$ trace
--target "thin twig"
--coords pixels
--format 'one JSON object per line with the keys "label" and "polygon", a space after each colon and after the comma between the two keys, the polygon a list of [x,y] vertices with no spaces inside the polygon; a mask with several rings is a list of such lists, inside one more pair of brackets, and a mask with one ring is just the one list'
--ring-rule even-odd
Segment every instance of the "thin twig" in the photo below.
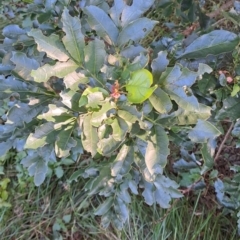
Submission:
{"label": "thin twig", "polygon": [[220,146],[214,159],[214,162],[216,162],[221,152],[223,147],[231,132],[234,126],[234,122],[232,122],[231,125],[228,130]]}

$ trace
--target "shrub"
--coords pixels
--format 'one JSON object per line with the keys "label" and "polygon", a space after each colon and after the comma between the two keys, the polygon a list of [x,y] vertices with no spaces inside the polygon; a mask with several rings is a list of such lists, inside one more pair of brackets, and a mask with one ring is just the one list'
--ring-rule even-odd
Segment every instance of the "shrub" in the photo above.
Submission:
{"label": "shrub", "polygon": [[[60,179],[64,174],[62,165],[76,164],[80,168],[70,177],[69,182],[76,181],[80,177],[86,179],[85,189],[89,196],[98,195],[102,197],[102,202],[95,211],[95,215],[102,215],[102,226],[107,227],[111,223],[118,229],[122,228],[128,217],[128,206],[131,202],[131,194],[142,195],[148,205],[158,204],[163,208],[168,208],[172,199],[182,197],[184,191],[179,191],[179,184],[189,190],[206,186],[204,176],[210,173],[210,177],[215,183],[218,199],[223,202],[224,194],[223,185],[214,167],[214,153],[216,146],[216,138],[223,133],[221,121],[228,117],[233,122],[240,117],[235,106],[239,104],[238,91],[232,92],[232,88],[227,85],[224,71],[218,80],[213,73],[229,52],[237,50],[239,39],[235,33],[224,30],[208,30],[185,40],[180,33],[174,32],[169,36],[164,36],[147,48],[142,43],[159,22],[147,18],[145,14],[152,6],[162,8],[164,12],[175,7],[166,5],[151,0],[139,1],[128,4],[121,0],[110,1],[80,1],[72,1],[70,5],[64,1],[50,1],[43,6],[41,0],[27,6],[38,14],[25,14],[25,26],[9,25],[4,28],[2,33],[5,38],[1,48],[0,81],[0,91],[2,123],[0,127],[0,155],[4,156],[12,148],[19,152],[25,151],[26,155],[21,160],[21,164],[26,167],[36,186],[41,185],[47,176],[51,176],[51,167],[55,168],[55,174]],[[169,162],[169,144],[181,150],[182,159],[173,159],[173,172],[167,171],[166,167]],[[181,1],[182,12],[177,15],[190,22],[191,5]],[[199,11],[198,16],[204,16],[198,4],[193,4]],[[238,137],[238,122],[233,130]],[[199,151],[199,155],[193,154],[196,147]],[[233,209],[239,209],[238,203]]]}

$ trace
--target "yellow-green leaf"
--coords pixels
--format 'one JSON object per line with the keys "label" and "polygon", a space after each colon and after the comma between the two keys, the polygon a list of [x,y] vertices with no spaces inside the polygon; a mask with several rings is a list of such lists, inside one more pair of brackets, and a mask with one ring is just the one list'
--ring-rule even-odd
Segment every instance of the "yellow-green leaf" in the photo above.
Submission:
{"label": "yellow-green leaf", "polygon": [[151,86],[153,82],[153,77],[151,73],[147,70],[146,69],[143,69],[133,72],[131,78],[126,86],[126,89],[128,93],[127,96],[129,102],[136,103],[141,103],[143,102],[150,97],[157,87],[158,86],[155,86],[151,87]]}

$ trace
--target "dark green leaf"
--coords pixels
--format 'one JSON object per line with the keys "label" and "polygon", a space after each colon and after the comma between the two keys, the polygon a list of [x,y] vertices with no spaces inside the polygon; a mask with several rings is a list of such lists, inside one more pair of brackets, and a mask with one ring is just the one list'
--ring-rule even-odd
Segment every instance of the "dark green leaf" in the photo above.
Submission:
{"label": "dark green leaf", "polygon": [[69,151],[70,151],[72,147],[75,147],[77,143],[72,136],[73,130],[74,132],[75,124],[77,122],[72,122],[63,129],[62,130],[58,135],[55,144],[55,152],[57,156],[57,157],[61,158],[66,157],[70,155]]}
{"label": "dark green leaf", "polygon": [[68,88],[74,91],[80,90],[79,89],[79,84],[87,84],[89,82],[89,78],[85,76],[85,75],[81,73],[77,73],[75,70],[74,72],[70,73],[64,77],[64,82],[66,86],[66,88]]}
{"label": "dark green leaf", "polygon": [[172,103],[168,95],[163,91],[159,88],[157,88],[150,97],[149,100],[152,105],[156,111],[158,111],[160,113],[168,113],[172,108]]}
{"label": "dark green leaf", "polygon": [[126,122],[123,119],[119,118],[115,118],[112,123],[111,125],[112,127],[112,132],[113,130],[112,134],[113,138],[117,141],[122,141],[126,135],[128,130],[128,126]]}
{"label": "dark green leaf", "polygon": [[107,114],[109,110],[114,109],[116,108],[116,104],[113,102],[107,102],[103,104],[101,110],[93,113],[92,115],[92,119],[91,122],[92,126],[99,127],[102,123],[103,120],[108,118],[108,115]]}
{"label": "dark green leaf", "polygon": [[110,154],[116,150],[118,149],[121,144],[121,142],[117,141],[111,136],[108,137],[110,138],[105,138],[100,140],[97,144],[98,148],[98,150],[101,154],[105,156]]}
{"label": "dark green leaf", "polygon": [[165,131],[162,127],[158,126],[154,126],[151,135],[150,139],[148,143],[145,155],[145,162],[147,167],[149,171],[152,175],[156,173],[161,173],[167,162],[167,157],[169,154],[169,147],[168,149],[169,142],[168,137]]}
{"label": "dark green leaf", "polygon": [[70,60],[66,62],[58,62],[54,65],[52,65],[46,64],[36,70],[33,70],[31,74],[31,75],[34,79],[34,81],[39,82],[44,82],[48,81],[50,77],[55,76],[61,78],[62,78],[71,73],[78,68],[78,66],[74,61]]}
{"label": "dark green leaf", "polygon": [[189,133],[189,138],[194,142],[202,143],[206,143],[208,139],[216,138],[218,136],[222,134],[222,132],[215,126],[211,123],[207,121],[202,120],[198,120],[198,121],[196,125]]}
{"label": "dark green leaf", "polygon": [[79,100],[81,96],[82,95],[78,92],[76,92],[72,90],[64,90],[66,91],[62,91],[59,95],[60,95],[62,99],[62,103],[74,111],[79,112],[80,108],[79,110]]}
{"label": "dark green leaf", "polygon": [[84,53],[85,51],[85,66],[89,71],[91,74],[96,75],[98,74],[100,70],[103,66],[106,55],[105,49],[105,45],[103,41],[96,39],[92,41],[85,47]]}
{"label": "dark green leaf", "polygon": [[233,130],[232,131],[232,135],[236,137],[240,138],[240,120],[238,120],[235,124]]}
{"label": "dark green leaf", "polygon": [[133,0],[131,6],[125,5],[121,16],[121,20],[124,26],[125,26],[129,23],[136,19],[137,19],[141,16],[153,5],[154,1],[155,0]]}
{"label": "dark green leaf", "polygon": [[64,62],[68,60],[69,58],[69,57],[66,53],[66,51],[58,36],[54,34],[48,37],[44,36],[40,30],[38,29],[33,29],[27,34],[30,36],[34,37],[35,40],[38,45],[38,49],[40,52],[42,51],[46,52],[47,56],[55,60],[64,61]]}
{"label": "dark green leaf", "polygon": [[167,51],[161,51],[158,53],[158,57],[152,61],[151,65],[152,69],[153,77],[154,78],[154,82],[159,80],[160,75],[165,71],[169,63],[169,60],[167,58]]}
{"label": "dark green leaf", "polygon": [[186,48],[184,53],[180,56],[177,58],[202,58],[207,56],[210,54],[217,55],[228,52],[232,51],[236,46],[239,42],[239,37],[234,33],[224,30],[215,30],[211,32],[203,35],[198,38]]}
{"label": "dark green leaf", "polygon": [[160,86],[163,86],[163,90],[167,92],[172,100],[173,100],[181,107],[186,110],[190,111],[194,110],[194,111],[199,108],[199,104],[195,96],[194,97],[190,88],[194,82],[195,82],[197,77],[197,73],[191,71],[186,68],[181,68],[181,66],[176,64],[173,68],[169,68],[161,75],[160,80]]}
{"label": "dark green leaf", "polygon": [[32,70],[35,70],[39,68],[39,63],[34,59],[28,58],[25,53],[19,52],[13,52],[13,55],[11,59],[10,60],[16,65],[14,69],[15,72],[24,79],[27,80],[31,80],[32,78],[30,75]]}
{"label": "dark green leaf", "polygon": [[36,149],[45,145],[49,143],[53,143],[55,141],[57,133],[58,133],[59,129],[60,128],[55,129],[54,127],[54,123],[50,122],[47,122],[36,128],[35,133],[31,133],[27,139],[25,146],[25,149]]}
{"label": "dark green leaf", "polygon": [[124,174],[128,173],[129,170],[134,158],[134,151],[132,146],[123,145],[120,150],[116,158],[112,164],[111,169],[111,175],[115,177],[120,174],[120,175],[124,175]]}
{"label": "dark green leaf", "polygon": [[114,3],[112,7],[109,11],[109,13],[116,26],[120,27],[121,26],[120,17],[125,5],[125,3],[121,0],[114,0]]}
{"label": "dark green leaf", "polygon": [[110,197],[104,201],[96,210],[94,213],[96,215],[103,215],[107,213],[112,206],[114,201],[114,198],[112,197]]}
{"label": "dark green leaf", "polygon": [[30,176],[34,176],[34,182],[36,186],[40,186],[43,182],[45,179],[48,169],[47,162],[38,155],[36,154],[31,154],[33,155],[29,155],[21,161],[21,164],[23,164],[23,166],[28,168],[28,171]]}
{"label": "dark green leaf", "polygon": [[153,21],[147,18],[140,18],[136,20],[127,25],[123,29],[120,33],[117,41],[118,43],[118,45],[122,46],[129,42],[131,40],[135,42],[137,42],[145,37],[153,28],[157,23],[157,21]]}
{"label": "dark green leaf", "polygon": [[2,34],[6,37],[11,39],[15,39],[19,36],[26,33],[26,30],[24,30],[17,25],[9,25],[5,27],[4,28],[2,32]]}
{"label": "dark green leaf", "polygon": [[176,111],[169,115],[162,116],[159,118],[158,123],[169,126],[173,126],[173,124],[180,125],[189,125],[196,124],[199,119],[206,120],[211,116],[211,107],[206,106],[202,104],[199,104],[199,108],[194,110],[189,111],[184,109],[180,108]]}
{"label": "dark green leaf", "polygon": [[0,157],[4,155],[11,149],[13,144],[12,140],[8,140],[5,142],[1,142],[0,145]]}
{"label": "dark green leaf", "polygon": [[240,111],[235,110],[238,109],[240,102],[240,98],[234,97],[229,97],[223,100],[223,106],[217,114],[216,117],[217,120],[222,120],[226,118],[228,118],[233,121],[234,121],[239,118],[240,118]]}
{"label": "dark green leaf", "polygon": [[81,31],[81,23],[79,18],[75,17],[71,17],[69,13],[68,12],[67,8],[65,8],[62,15],[63,30],[66,34],[67,35],[63,37],[63,43],[73,59],[79,63],[81,63],[84,59],[84,52],[83,50],[85,46],[84,36]]}
{"label": "dark green leaf", "polygon": [[83,120],[83,126],[82,143],[85,150],[91,153],[92,157],[96,156],[98,144],[99,141],[97,132],[97,128],[93,127],[91,124],[92,115],[88,114],[90,115],[86,115]]}
{"label": "dark green leaf", "polygon": [[95,6],[89,6],[85,8],[84,11],[88,16],[87,20],[90,26],[95,30],[96,30],[97,34],[102,37],[105,41],[111,45],[115,44],[117,40],[118,34],[118,29],[116,26],[105,12],[101,9]]}
{"label": "dark green leaf", "polygon": [[155,201],[155,197],[153,193],[154,189],[154,185],[153,184],[146,181],[144,181],[144,190],[142,194],[146,203],[151,206]]}

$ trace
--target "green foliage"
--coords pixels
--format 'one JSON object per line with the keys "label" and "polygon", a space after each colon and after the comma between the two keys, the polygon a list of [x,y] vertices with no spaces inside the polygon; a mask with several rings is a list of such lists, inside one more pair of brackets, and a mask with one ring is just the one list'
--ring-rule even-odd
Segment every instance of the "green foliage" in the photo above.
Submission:
{"label": "green foliage", "polygon": [[[66,172],[62,165],[87,163],[70,177],[69,182],[85,179],[86,197],[94,196],[101,200],[96,207],[95,214],[101,216],[102,227],[106,228],[111,224],[118,229],[122,229],[129,218],[129,207],[133,195],[141,195],[148,205],[158,205],[163,208],[169,208],[172,200],[183,196],[180,186],[199,189],[206,185],[205,178],[206,173],[212,174],[211,185],[218,176],[214,170],[214,154],[216,147],[216,138],[222,134],[221,121],[227,118],[234,122],[240,117],[237,108],[239,102],[238,91],[230,87],[222,76],[217,79],[215,72],[219,67],[219,61],[232,51],[236,50],[239,43],[239,36],[231,31],[204,29],[208,32],[199,31],[199,35],[185,39],[180,33],[162,37],[159,41],[151,43],[152,50],[141,44],[158,22],[148,18],[143,14],[151,8],[160,7],[167,11],[175,10],[183,21],[190,22],[195,19],[195,12],[192,6],[199,10],[202,22],[201,27],[205,28],[204,17],[198,4],[192,1],[180,1],[181,11],[174,8],[172,1],[167,1],[162,5],[152,0],[146,1],[134,1],[130,6],[124,0],[106,1],[84,1],[76,7],[76,1],[60,1],[54,0],[43,4],[33,3],[28,6],[37,8],[31,13],[27,13],[21,26],[15,24],[4,27],[2,33],[4,40],[0,50],[0,104],[1,108],[0,143],[0,156],[4,156],[10,149],[26,153],[21,158],[21,165],[25,167],[37,187],[54,174],[59,179],[65,176]],[[171,155],[170,148],[174,144],[181,152],[182,159],[174,160],[173,169],[180,180],[167,170]],[[69,216],[62,219],[58,218],[53,226],[53,231],[57,232],[65,229],[65,225],[69,220]],[[222,182],[218,179],[215,183],[218,199],[222,202]],[[239,138],[237,121],[233,132]],[[199,154],[189,153],[200,148]],[[35,24],[30,25],[31,19],[35,19]],[[1,198],[7,199],[5,192]]]}

